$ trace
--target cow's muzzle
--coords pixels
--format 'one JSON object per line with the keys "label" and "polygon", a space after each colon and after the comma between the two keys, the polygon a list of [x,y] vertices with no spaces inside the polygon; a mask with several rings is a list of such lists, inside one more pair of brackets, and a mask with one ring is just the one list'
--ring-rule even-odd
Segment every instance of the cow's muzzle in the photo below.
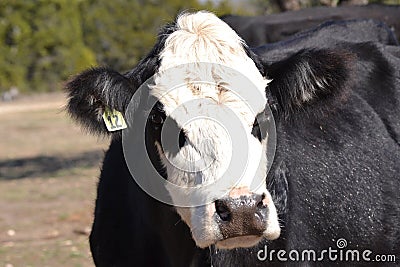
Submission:
{"label": "cow's muzzle", "polygon": [[234,189],[235,191],[232,190],[229,196],[215,201],[215,207],[217,220],[223,239],[219,242],[222,247],[226,246],[223,244],[235,243],[235,246],[248,247],[258,243],[267,227],[268,211],[268,205],[265,195],[256,194],[242,189]]}

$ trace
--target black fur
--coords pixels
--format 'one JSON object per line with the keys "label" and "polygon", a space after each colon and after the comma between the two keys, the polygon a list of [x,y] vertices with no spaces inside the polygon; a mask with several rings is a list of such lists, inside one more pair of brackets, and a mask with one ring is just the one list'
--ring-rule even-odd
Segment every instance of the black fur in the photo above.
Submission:
{"label": "black fur", "polygon": [[[346,91],[351,85],[352,80],[350,76],[352,72],[351,67],[353,55],[350,52],[330,49],[304,49],[283,60],[272,64],[266,67],[266,72],[272,80],[267,89],[270,93],[277,101],[277,107],[280,117],[289,118],[304,111],[311,115],[315,115],[315,110],[311,108],[318,103],[318,106],[324,106],[328,111],[337,104],[337,98],[343,98]],[[307,114],[301,114],[302,117]]]}
{"label": "black fur", "polygon": [[[400,6],[388,5],[369,5],[365,6],[316,7],[303,9],[296,11],[292,11],[275,14],[271,14],[254,17],[249,17],[230,15],[221,18],[226,22],[252,47],[263,45],[267,43],[272,43],[287,39],[300,32],[324,23],[320,28],[328,29],[331,34],[340,33],[339,39],[353,42],[370,41],[387,42],[391,45],[398,44],[395,35],[391,29],[400,37],[400,21],[397,16],[400,12]],[[351,32],[344,29],[349,22],[342,23],[343,28],[337,27],[341,20],[354,20],[356,19],[360,20],[356,24],[352,23],[352,31],[358,33],[348,36],[344,35]],[[371,19],[362,21],[360,19]]]}
{"label": "black fur", "polygon": [[[400,119],[400,48],[370,42],[353,44],[341,43],[339,52],[345,47],[352,54],[348,70],[352,72],[347,81],[343,80],[327,95],[322,91],[322,97],[317,97],[310,103],[303,103],[302,108],[281,109],[285,102],[280,99],[290,99],[298,93],[294,87],[281,85],[279,93],[273,89],[269,93],[270,97],[277,98],[279,107],[276,112],[278,144],[275,159],[267,178],[268,186],[278,210],[282,231],[280,239],[270,242],[264,241],[252,249],[212,250],[211,257],[214,266],[275,266],[304,264],[308,266],[339,266],[343,264],[354,266],[390,266],[398,264],[400,257],[400,196],[399,192],[400,152],[398,142]],[[326,259],[321,262],[279,262],[259,261],[255,254],[266,245],[269,250],[311,250],[320,251],[329,247],[336,249],[336,241],[340,238],[345,238],[348,243],[348,249],[371,250],[374,254],[391,254],[396,256],[396,263],[356,262],[332,262]],[[281,55],[281,51],[272,49],[258,56],[262,58],[274,58],[277,54]],[[279,70],[290,76],[292,65],[289,64]],[[282,48],[289,50],[296,50],[296,43]],[[304,52],[304,48],[300,47],[299,55]],[[267,68],[274,64],[267,62]],[[291,62],[290,58],[285,62]]]}

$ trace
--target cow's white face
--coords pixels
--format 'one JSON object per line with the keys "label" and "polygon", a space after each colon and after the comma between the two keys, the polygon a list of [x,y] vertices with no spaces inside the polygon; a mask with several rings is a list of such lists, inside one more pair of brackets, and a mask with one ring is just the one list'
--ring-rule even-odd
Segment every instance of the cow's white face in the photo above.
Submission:
{"label": "cow's white face", "polygon": [[[162,143],[155,142],[162,162],[166,170],[169,182],[182,187],[211,184],[225,175],[231,177],[234,181],[228,191],[220,194],[220,198],[228,198],[240,206],[240,200],[247,201],[257,196],[256,205],[267,209],[261,213],[255,212],[255,216],[263,223],[263,231],[255,234],[241,230],[232,234],[221,225],[228,222],[230,211],[223,210],[228,207],[213,202],[194,207],[176,207],[177,211],[191,229],[193,237],[199,247],[204,247],[214,244],[222,248],[247,247],[257,244],[261,238],[274,239],[279,236],[280,230],[275,207],[270,195],[266,188],[267,160],[267,138],[258,138],[252,133],[257,114],[262,113],[267,103],[265,91],[268,82],[260,73],[254,63],[245,52],[242,41],[229,26],[210,13],[200,12],[179,17],[177,21],[177,30],[168,37],[161,55],[161,64],[151,92],[162,105],[166,116],[173,121],[185,133],[178,153],[165,149]],[[238,171],[230,165],[235,141],[234,126],[247,137],[242,145],[248,151],[243,151],[248,159],[244,169]],[[242,225],[238,228],[246,226],[246,219],[234,218]],[[256,189],[252,184],[256,178],[262,182]],[[169,69],[174,69],[174,75],[166,75]],[[170,192],[173,202],[175,197],[173,189]],[[210,192],[204,192],[205,200]],[[257,92],[249,93],[249,89]]]}

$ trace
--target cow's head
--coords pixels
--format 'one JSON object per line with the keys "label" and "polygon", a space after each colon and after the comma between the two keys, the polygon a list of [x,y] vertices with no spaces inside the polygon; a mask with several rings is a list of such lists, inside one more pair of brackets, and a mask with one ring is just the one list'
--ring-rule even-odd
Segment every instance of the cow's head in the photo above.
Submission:
{"label": "cow's head", "polygon": [[[196,244],[201,248],[214,244],[221,248],[249,247],[255,245],[263,238],[271,240],[279,238],[280,230],[276,208],[266,185],[267,167],[269,163],[267,158],[269,133],[260,125],[269,119],[265,116],[268,103],[265,92],[269,88],[278,105],[278,111],[286,115],[313,103],[320,97],[326,98],[346,81],[346,60],[341,54],[323,50],[309,50],[298,53],[286,60],[267,67],[273,75],[270,84],[264,73],[264,68],[246,46],[241,38],[226,24],[211,13],[199,12],[179,16],[174,24],[168,26],[162,31],[154,48],[133,70],[123,75],[107,68],[95,68],[84,72],[72,79],[66,86],[69,97],[68,112],[92,133],[107,134],[102,117],[105,108],[115,109],[124,113],[132,97],[146,80],[153,76],[151,84],[134,105],[135,116],[146,117],[145,136],[141,141],[146,143],[148,156],[159,174],[168,181],[184,188],[208,185],[227,175],[234,178],[228,189],[209,201],[189,207],[176,206],[176,210],[190,228]],[[236,173],[229,170],[235,140],[225,128],[230,120],[238,125],[245,138],[246,151],[238,151],[246,155],[245,168]],[[172,137],[176,139],[177,146],[164,145],[162,131],[168,121],[171,129],[177,129]],[[179,201],[175,192],[167,187],[173,204]],[[211,193],[213,187],[203,191],[205,200]],[[262,182],[255,187],[252,183],[257,179]],[[154,105],[146,106],[150,99],[154,100]],[[120,139],[120,134],[116,132],[115,137]]]}

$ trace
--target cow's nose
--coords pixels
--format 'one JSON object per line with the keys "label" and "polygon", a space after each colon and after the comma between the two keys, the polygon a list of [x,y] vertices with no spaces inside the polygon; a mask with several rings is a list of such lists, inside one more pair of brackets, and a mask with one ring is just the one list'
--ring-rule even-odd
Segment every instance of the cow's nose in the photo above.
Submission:
{"label": "cow's nose", "polygon": [[261,236],[266,229],[266,222],[268,213],[268,209],[266,203],[264,203],[265,196],[257,194],[252,193],[233,197],[231,196],[221,199],[215,201],[215,208],[217,216],[217,220],[223,237],[225,239],[239,236],[252,235]]}

